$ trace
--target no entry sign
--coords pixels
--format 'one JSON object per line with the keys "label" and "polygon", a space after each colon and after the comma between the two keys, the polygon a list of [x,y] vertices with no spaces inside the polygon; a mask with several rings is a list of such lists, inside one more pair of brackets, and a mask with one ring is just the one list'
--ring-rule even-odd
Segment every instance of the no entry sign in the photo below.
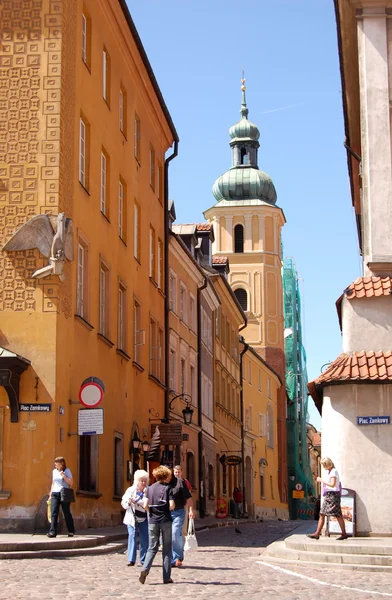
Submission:
{"label": "no entry sign", "polygon": [[93,377],[88,377],[82,384],[79,393],[79,400],[81,404],[87,408],[96,408],[100,404],[103,399],[105,390],[103,382],[99,378]]}

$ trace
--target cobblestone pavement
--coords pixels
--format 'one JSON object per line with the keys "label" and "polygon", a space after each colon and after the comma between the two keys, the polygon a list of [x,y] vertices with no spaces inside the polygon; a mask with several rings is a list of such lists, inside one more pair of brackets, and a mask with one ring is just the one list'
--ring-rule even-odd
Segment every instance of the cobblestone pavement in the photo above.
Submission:
{"label": "cobblestone pavement", "polygon": [[87,600],[114,598],[133,600],[142,596],[143,600],[169,598],[201,598],[235,600],[274,598],[278,600],[335,600],[342,598],[360,600],[370,598],[392,598],[392,573],[368,573],[351,571],[325,570],[308,565],[299,567],[282,565],[275,568],[256,562],[263,561],[263,553],[267,545],[294,530],[295,524],[282,522],[266,522],[257,524],[240,524],[240,533],[236,533],[234,527],[214,529],[198,533],[199,552],[187,555],[182,568],[173,569],[172,574],[174,585],[162,586],[161,554],[157,558],[144,587],[138,581],[140,567],[127,567],[126,554],[118,554],[55,559],[2,560],[0,564],[0,599]]}

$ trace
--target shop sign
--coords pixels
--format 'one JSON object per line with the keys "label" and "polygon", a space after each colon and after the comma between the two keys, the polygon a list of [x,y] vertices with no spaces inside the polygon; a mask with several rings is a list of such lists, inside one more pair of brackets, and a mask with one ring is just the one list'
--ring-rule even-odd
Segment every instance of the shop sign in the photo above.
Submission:
{"label": "shop sign", "polygon": [[151,424],[151,439],[154,434],[158,426],[160,437],[160,441],[161,445],[181,445],[182,441],[182,427],[181,423],[162,423],[158,424]]}
{"label": "shop sign", "polygon": [[242,459],[240,456],[232,455],[228,455],[226,458],[226,464],[230,466],[236,466],[241,464],[242,463]]}
{"label": "shop sign", "polygon": [[34,404],[20,403],[19,406],[19,411],[22,412],[51,412],[51,404]]}
{"label": "shop sign", "polygon": [[78,409],[78,435],[96,435],[103,434],[103,427],[104,409]]}
{"label": "shop sign", "polygon": [[376,425],[390,424],[390,416],[357,416],[357,424],[360,425],[367,425],[378,424]]}
{"label": "shop sign", "polygon": [[303,499],[305,495],[304,490],[293,490],[292,495],[293,498],[299,499]]}

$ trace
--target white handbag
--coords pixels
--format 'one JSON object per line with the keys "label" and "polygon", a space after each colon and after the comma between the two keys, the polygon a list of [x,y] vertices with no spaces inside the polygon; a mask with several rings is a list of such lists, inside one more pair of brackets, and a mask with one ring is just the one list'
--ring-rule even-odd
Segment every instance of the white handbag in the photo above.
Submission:
{"label": "white handbag", "polygon": [[187,552],[193,551],[197,551],[198,549],[198,543],[196,538],[194,520],[195,519],[191,518],[189,520],[188,528],[188,532],[185,539],[184,551]]}

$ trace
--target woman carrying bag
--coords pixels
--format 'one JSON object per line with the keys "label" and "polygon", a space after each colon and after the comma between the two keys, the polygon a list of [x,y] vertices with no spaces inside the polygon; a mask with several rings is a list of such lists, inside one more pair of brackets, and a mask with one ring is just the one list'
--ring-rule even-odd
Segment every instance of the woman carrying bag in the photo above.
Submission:
{"label": "woman carrying bag", "polygon": [[50,529],[46,536],[53,538],[57,536],[57,530],[60,505],[62,508],[68,531],[68,537],[73,537],[75,533],[74,521],[70,509],[70,503],[75,501],[74,493],[72,488],[73,480],[71,471],[66,467],[66,463],[64,457],[57,457],[54,461],[54,467],[52,475],[52,484],[49,496],[51,511],[51,520]]}
{"label": "woman carrying bag", "polygon": [[144,492],[148,484],[149,474],[143,470],[136,470],[134,476],[134,481],[132,486],[127,489],[122,498],[121,503],[122,507],[126,510],[123,522],[128,527],[128,566],[134,566],[136,561],[137,544],[136,543],[136,530],[139,529],[140,555],[140,564],[143,565],[147,551],[149,543],[147,513],[143,506],[144,502]]}

